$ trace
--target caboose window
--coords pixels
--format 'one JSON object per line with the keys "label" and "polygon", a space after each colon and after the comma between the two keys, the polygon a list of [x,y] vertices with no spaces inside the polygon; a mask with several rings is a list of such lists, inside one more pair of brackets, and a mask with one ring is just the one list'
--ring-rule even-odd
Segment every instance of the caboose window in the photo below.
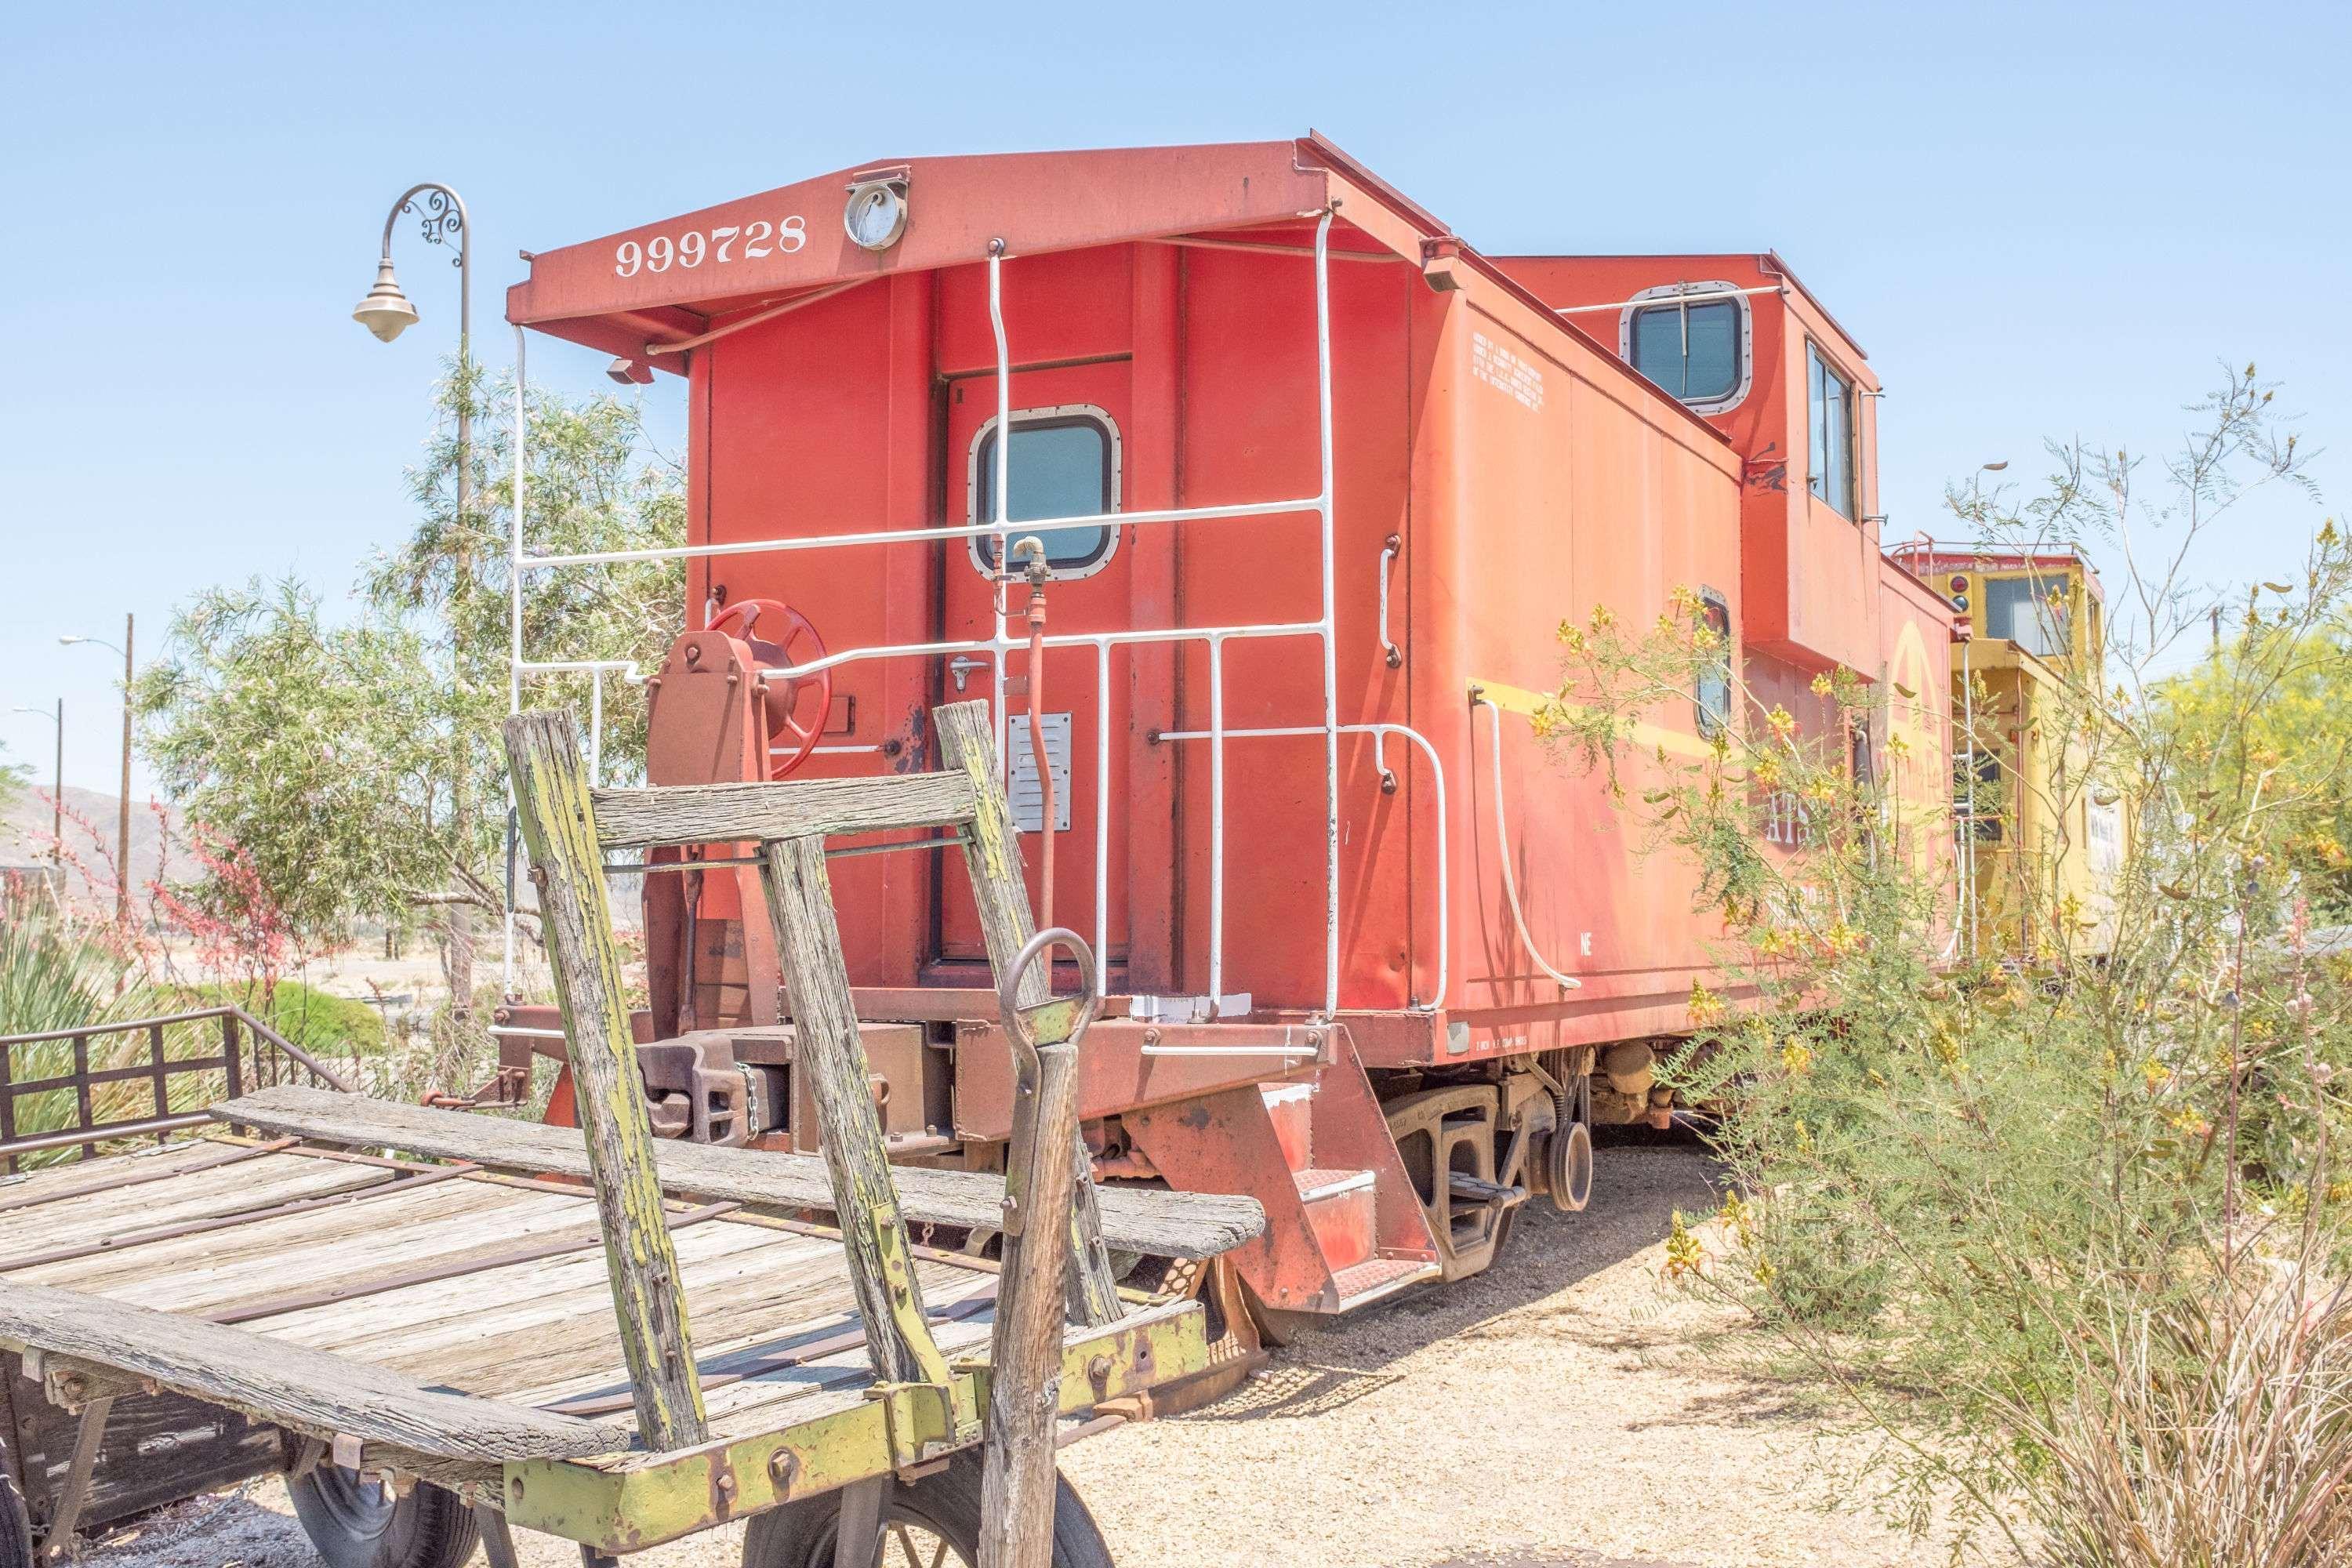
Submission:
{"label": "caboose window", "polygon": [[[1634,368],[1665,392],[1701,413],[1720,413],[1737,405],[1746,395],[1750,369],[1747,301],[1743,297],[1722,298],[1733,289],[1729,283],[1676,284],[1643,292],[1627,307],[1621,329],[1621,353]],[[1691,300],[1683,297],[1709,294],[1717,298]]]}
{"label": "caboose window", "polygon": [[2042,657],[2060,657],[2069,653],[2068,579],[2062,574],[1986,580],[1984,604],[1987,636],[2013,641],[2024,652]]}
{"label": "caboose window", "polygon": [[[1118,509],[1118,436],[1108,414],[1090,406],[1014,412],[1005,516],[1015,525],[1034,520],[1108,513]],[[1117,529],[1105,525],[1082,525],[1042,531],[1048,559],[1058,574],[1084,575],[1100,567],[1116,547]],[[993,421],[976,437],[971,455],[970,515],[974,523],[989,522],[994,516],[998,432]],[[985,574],[994,566],[995,539],[983,536],[971,541],[973,564]],[[1013,528],[1013,534],[1039,531]]]}
{"label": "caboose window", "polygon": [[1826,362],[1816,346],[1808,343],[1809,420],[1811,437],[1810,489],[1849,520],[1855,516],[1853,410],[1854,403],[1852,384]]}
{"label": "caboose window", "polygon": [[1733,663],[1729,613],[1725,599],[1711,589],[1701,592],[1700,625],[1714,637],[1714,644],[1704,651],[1695,690],[1696,728],[1701,737],[1711,740],[1727,729],[1731,715],[1731,677]]}

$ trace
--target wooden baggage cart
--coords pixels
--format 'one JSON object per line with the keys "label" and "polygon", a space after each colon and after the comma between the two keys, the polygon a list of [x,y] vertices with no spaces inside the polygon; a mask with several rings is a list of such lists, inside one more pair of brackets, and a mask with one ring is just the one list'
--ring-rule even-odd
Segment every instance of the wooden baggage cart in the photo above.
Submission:
{"label": "wooden baggage cart", "polygon": [[[1250,1199],[1093,1187],[1077,1144],[1070,1066],[1097,994],[1091,958],[1068,932],[1033,933],[983,709],[970,703],[938,712],[949,770],[867,780],[633,791],[590,791],[568,718],[527,713],[508,725],[517,800],[557,980],[581,1118],[577,1131],[284,1085],[221,1104],[211,1139],[39,1171],[0,1187],[0,1343],[77,1423],[70,1452],[13,1456],[39,1531],[13,1496],[0,1507],[0,1568],[21,1568],[67,1549],[108,1464],[142,1463],[105,1441],[117,1402],[196,1400],[278,1435],[314,1539],[360,1563],[454,1568],[480,1535],[494,1568],[512,1563],[515,1528],[572,1539],[592,1564],[737,1519],[752,1519],[747,1565],[873,1563],[886,1534],[915,1521],[974,1564],[1082,1561],[1086,1521],[1053,1468],[1061,1420],[1201,1371],[1207,1352],[1198,1303],[1144,1301],[1114,1285],[1110,1252],[1207,1258],[1259,1233],[1264,1215]],[[795,1056],[824,1121],[818,1157],[656,1141],[628,1052],[628,1019],[604,884],[606,854],[629,847],[717,842],[757,847],[792,1000]],[[825,882],[829,840],[913,832],[908,849],[951,847],[965,857],[1016,1054],[1022,1110],[1007,1175],[887,1164]],[[401,1510],[423,1545],[339,1542],[333,1515]],[[1052,998],[1043,955],[1064,944],[1079,959],[1081,995]],[[923,1241],[1001,1233],[999,1260]]]}

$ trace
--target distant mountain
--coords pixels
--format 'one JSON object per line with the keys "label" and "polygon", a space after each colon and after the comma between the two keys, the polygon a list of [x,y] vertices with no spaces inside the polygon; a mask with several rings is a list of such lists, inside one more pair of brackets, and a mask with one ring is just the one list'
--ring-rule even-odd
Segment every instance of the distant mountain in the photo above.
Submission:
{"label": "distant mountain", "polygon": [[[118,795],[68,785],[64,792],[63,830],[68,898],[73,902],[101,911],[110,909],[114,892],[113,858],[118,826]],[[53,810],[47,785],[29,785],[0,815],[0,868],[48,866],[51,858]],[[133,903],[144,908],[148,882],[157,879],[163,861],[164,826],[154,805],[134,800],[131,812],[130,858]],[[173,835],[182,828],[178,812],[164,807]],[[193,867],[175,863],[168,868],[178,877],[192,874]]]}

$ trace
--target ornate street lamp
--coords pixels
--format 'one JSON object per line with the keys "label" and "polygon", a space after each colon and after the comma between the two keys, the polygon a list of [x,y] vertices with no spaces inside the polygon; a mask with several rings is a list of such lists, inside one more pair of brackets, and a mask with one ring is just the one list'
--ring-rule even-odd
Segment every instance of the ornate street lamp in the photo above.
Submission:
{"label": "ornate street lamp", "polygon": [[379,340],[389,343],[420,318],[416,307],[404,296],[395,279],[392,253],[393,231],[403,214],[417,215],[423,237],[429,244],[455,245],[457,254],[453,262],[460,271],[459,370],[461,393],[457,415],[457,512],[461,523],[467,514],[470,485],[470,391],[463,382],[470,368],[470,233],[465,204],[453,188],[428,181],[410,187],[392,206],[383,228],[376,284],[353,310],[352,316]]}

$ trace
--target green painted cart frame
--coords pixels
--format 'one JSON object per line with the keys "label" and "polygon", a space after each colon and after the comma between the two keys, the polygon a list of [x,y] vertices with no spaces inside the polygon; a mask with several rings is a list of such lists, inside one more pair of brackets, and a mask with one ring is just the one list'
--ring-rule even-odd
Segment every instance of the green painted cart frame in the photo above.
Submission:
{"label": "green painted cart frame", "polygon": [[[1201,1259],[1257,1235],[1265,1218],[1249,1199],[1094,1187],[1076,1132],[1071,1065],[1094,1001],[1091,957],[1068,932],[1034,932],[983,704],[937,711],[946,771],[873,779],[622,791],[591,790],[568,717],[522,714],[507,726],[516,798],[562,1011],[581,1125],[577,1131],[283,1086],[215,1109],[243,1138],[37,1173],[0,1203],[0,1342],[81,1426],[43,1545],[67,1545],[115,1400],[166,1391],[218,1405],[291,1435],[299,1465],[329,1464],[447,1489],[474,1506],[496,1566],[512,1561],[510,1527],[546,1531],[615,1555],[890,1475],[912,1481],[975,1446],[984,1450],[983,1568],[1045,1563],[1056,1490],[1053,1454],[1061,1418],[1197,1373],[1208,1363],[1202,1310],[1192,1301],[1143,1302],[1115,1287],[1110,1249]],[[655,1140],[633,1049],[604,875],[614,851],[715,843],[757,845],[791,1000],[797,1054],[824,1129],[820,1157]],[[942,834],[963,854],[1014,1044],[1021,1107],[1005,1174],[889,1166],[885,1156],[824,873],[829,843],[846,837],[937,848]],[[909,1226],[1003,1235],[995,1263],[919,1245]],[[1056,943],[1076,951],[1087,994],[1054,999],[1040,958]],[[498,1210],[497,1244],[450,1216]]]}

